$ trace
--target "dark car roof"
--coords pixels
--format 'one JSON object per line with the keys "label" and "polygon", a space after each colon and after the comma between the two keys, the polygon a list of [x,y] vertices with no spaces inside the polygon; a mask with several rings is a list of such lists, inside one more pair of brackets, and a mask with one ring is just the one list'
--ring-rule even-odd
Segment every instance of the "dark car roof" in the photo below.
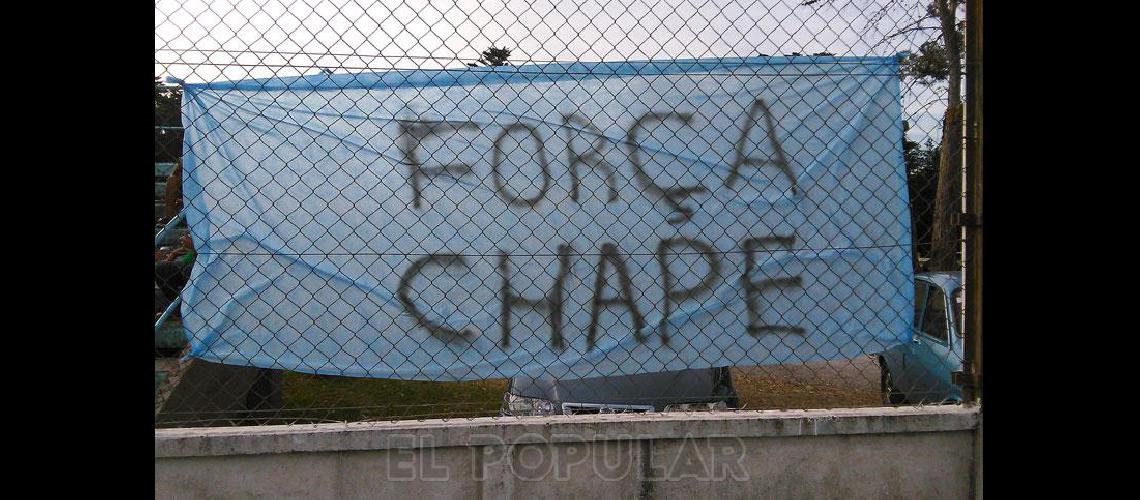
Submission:
{"label": "dark car roof", "polygon": [[716,402],[734,396],[727,368],[707,368],[639,374],[635,375],[558,380],[550,378],[513,378],[507,391],[520,396],[541,398],[561,402],[628,404],[652,405],[661,412],[667,404],[678,403]]}

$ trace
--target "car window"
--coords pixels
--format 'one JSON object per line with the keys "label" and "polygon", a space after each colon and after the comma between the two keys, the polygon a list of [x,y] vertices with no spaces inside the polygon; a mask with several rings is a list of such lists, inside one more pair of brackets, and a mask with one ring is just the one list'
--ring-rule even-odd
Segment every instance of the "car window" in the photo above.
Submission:
{"label": "car window", "polygon": [[948,331],[946,302],[944,293],[939,287],[932,286],[928,288],[925,312],[923,316],[921,331],[927,335],[941,342],[948,342]]}
{"label": "car window", "polygon": [[915,282],[914,303],[914,311],[913,328],[917,330],[922,323],[922,315],[926,299],[927,284],[924,282],[916,280]]}

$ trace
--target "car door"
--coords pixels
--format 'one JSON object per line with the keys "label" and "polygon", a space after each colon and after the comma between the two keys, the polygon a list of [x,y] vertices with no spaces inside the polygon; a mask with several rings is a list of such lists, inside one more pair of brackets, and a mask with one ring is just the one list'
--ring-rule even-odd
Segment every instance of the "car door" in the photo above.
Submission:
{"label": "car door", "polygon": [[951,309],[949,299],[945,291],[935,283],[923,281],[925,290],[922,309],[915,334],[910,345],[910,355],[907,362],[908,382],[900,388],[907,393],[908,399],[915,402],[937,403],[952,397],[956,392],[950,374],[960,368],[953,366],[952,359],[959,359],[954,347],[955,340],[951,330]]}
{"label": "car door", "polygon": [[926,370],[920,362],[918,348],[921,343],[921,327],[927,298],[929,283],[920,279],[914,279],[914,316],[911,325],[910,340],[903,344],[896,345],[885,353],[886,358],[891,358],[890,363],[896,389],[906,395],[908,400],[917,401],[920,392],[927,391],[920,384],[929,377]]}
{"label": "car door", "polygon": [[[947,361],[948,365],[952,371],[960,371],[964,369],[963,363],[965,350],[963,332],[962,326],[963,290],[962,286],[957,286],[950,295],[951,327],[951,353]],[[961,402],[962,396],[962,388],[957,385],[952,385],[950,397],[955,399]]]}

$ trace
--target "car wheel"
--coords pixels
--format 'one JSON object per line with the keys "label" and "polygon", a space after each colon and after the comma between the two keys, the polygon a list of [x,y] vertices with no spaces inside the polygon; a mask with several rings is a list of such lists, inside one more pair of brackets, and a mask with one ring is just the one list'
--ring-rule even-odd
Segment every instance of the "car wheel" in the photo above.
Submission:
{"label": "car wheel", "polygon": [[881,360],[880,362],[882,403],[889,405],[897,405],[905,403],[906,399],[904,395],[895,388],[893,378],[889,369]]}

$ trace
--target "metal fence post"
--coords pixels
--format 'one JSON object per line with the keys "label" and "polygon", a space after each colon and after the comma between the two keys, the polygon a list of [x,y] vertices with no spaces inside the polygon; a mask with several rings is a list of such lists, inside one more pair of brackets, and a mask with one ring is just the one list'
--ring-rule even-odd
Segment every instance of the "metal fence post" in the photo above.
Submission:
{"label": "metal fence post", "polygon": [[967,118],[966,151],[967,165],[966,172],[967,180],[966,203],[968,211],[964,220],[968,252],[965,261],[965,300],[965,314],[966,332],[963,364],[965,373],[964,398],[967,404],[977,403],[981,399],[982,373],[982,261],[982,183],[983,179],[982,130],[982,54],[982,0],[974,0],[967,4],[967,85],[966,100]]}

